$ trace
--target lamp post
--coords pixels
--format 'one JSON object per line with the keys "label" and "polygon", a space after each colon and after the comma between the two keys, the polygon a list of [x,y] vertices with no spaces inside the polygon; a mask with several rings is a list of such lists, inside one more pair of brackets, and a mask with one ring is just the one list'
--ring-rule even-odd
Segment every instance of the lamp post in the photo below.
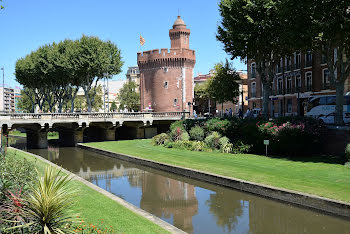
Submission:
{"label": "lamp post", "polygon": [[4,93],[5,89],[4,82],[4,67],[1,68],[1,69],[3,72],[3,112],[5,112],[5,102],[4,97],[5,97]]}

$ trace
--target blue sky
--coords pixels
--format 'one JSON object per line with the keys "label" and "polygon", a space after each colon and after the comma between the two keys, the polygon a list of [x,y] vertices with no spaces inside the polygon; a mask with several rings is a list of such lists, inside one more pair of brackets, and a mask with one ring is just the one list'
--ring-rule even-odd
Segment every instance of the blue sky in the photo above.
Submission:
{"label": "blue sky", "polygon": [[[179,0],[175,1],[163,0],[102,0],[98,1],[84,0],[3,0],[4,10],[0,11],[0,67],[5,67],[5,84],[13,86],[17,85],[14,74],[16,60],[26,55],[44,44],[61,41],[67,38],[72,39],[79,39],[83,34],[97,36],[104,40],[111,40],[121,49],[124,65],[120,74],[116,75],[113,79],[125,79],[127,67],[137,65],[137,53],[140,49],[139,38],[140,33],[147,41],[141,50],[148,50],[160,48],[170,48],[169,30],[176,19],[179,10],[181,17],[191,30],[190,43],[190,48],[196,51],[196,61],[194,75],[208,73],[215,63],[222,61],[229,57],[223,50],[222,44],[216,40],[215,36],[220,17],[218,9],[218,0]],[[237,59],[233,63],[235,68],[239,70],[246,69],[246,66]]]}

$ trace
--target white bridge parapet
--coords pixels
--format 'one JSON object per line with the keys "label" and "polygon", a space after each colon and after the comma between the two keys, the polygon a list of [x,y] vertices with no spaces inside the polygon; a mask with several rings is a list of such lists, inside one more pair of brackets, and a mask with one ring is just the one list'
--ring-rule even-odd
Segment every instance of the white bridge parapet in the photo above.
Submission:
{"label": "white bridge parapet", "polygon": [[108,113],[4,113],[0,114],[0,123],[2,127],[5,123],[10,130],[13,125],[28,124],[40,124],[43,128],[47,123],[51,128],[54,123],[68,123],[77,122],[80,127],[82,123],[86,123],[87,127],[91,122],[111,122],[114,126],[117,123],[121,125],[123,124],[123,122],[129,121],[133,122],[142,121],[145,125],[148,124],[152,125],[153,121],[162,120],[171,120],[173,121],[183,119],[189,117],[189,112],[133,112],[121,113],[110,112]]}

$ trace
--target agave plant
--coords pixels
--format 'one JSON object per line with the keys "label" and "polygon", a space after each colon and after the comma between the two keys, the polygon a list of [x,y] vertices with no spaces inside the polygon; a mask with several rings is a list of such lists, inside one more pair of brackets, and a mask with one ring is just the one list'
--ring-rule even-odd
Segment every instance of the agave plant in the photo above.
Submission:
{"label": "agave plant", "polygon": [[24,225],[14,227],[17,228],[24,228],[29,229],[31,233],[43,233],[47,234],[56,233],[63,233],[72,232],[66,228],[73,222],[76,216],[72,213],[71,209],[74,204],[74,198],[76,195],[76,190],[72,189],[70,185],[71,178],[67,175],[62,175],[61,171],[53,169],[51,166],[48,166],[43,177],[38,174],[38,180],[33,185],[30,192],[24,202],[23,211],[26,217],[29,222]]}

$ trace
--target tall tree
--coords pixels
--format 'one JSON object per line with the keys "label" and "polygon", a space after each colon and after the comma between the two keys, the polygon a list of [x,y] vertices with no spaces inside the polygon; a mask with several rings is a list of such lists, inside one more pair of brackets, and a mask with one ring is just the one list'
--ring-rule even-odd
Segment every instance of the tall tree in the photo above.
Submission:
{"label": "tall tree", "polygon": [[203,115],[208,107],[209,109],[209,92],[208,88],[209,82],[207,79],[207,81],[201,84],[195,85],[194,90],[194,94],[195,102],[202,114],[203,112]]}
{"label": "tall tree", "polygon": [[114,100],[111,104],[110,110],[111,112],[115,112],[117,110],[117,106],[115,101]]}
{"label": "tall tree", "polygon": [[[295,47],[290,45],[293,42],[301,42],[297,39],[300,35],[290,29],[294,30],[298,27],[303,28],[307,27],[301,23],[301,19],[295,18],[295,23],[290,19],[294,19],[288,11],[282,10],[282,4],[285,1],[273,0],[255,0],[251,1],[241,0],[221,0],[219,4],[219,10],[222,18],[219,27],[218,25],[217,39],[223,43],[225,51],[233,58],[239,58],[246,63],[248,59],[253,59],[256,63],[257,71],[263,85],[263,114],[266,119],[268,117],[269,97],[271,94],[271,85],[274,79],[275,69],[281,58],[292,53]],[[282,14],[289,14],[287,17]]]}
{"label": "tall tree", "polygon": [[118,107],[122,109],[127,107],[128,111],[135,110],[139,110],[140,106],[140,95],[137,91],[136,93],[137,85],[134,81],[130,81],[125,83],[124,83],[123,87],[120,89],[119,94],[120,107]]}
{"label": "tall tree", "polygon": [[335,124],[340,125],[344,124],[343,119],[344,91],[344,87],[345,81],[350,77],[350,6],[348,1],[340,0],[308,0],[314,7],[309,10],[305,9],[301,9],[305,12],[308,11],[312,16],[312,22],[309,26],[309,30],[303,32],[306,36],[312,34],[313,43],[312,45],[312,49],[321,51],[325,57],[328,66],[330,82],[336,90]]}
{"label": "tall tree", "polygon": [[121,67],[123,64],[121,57],[120,51],[115,44],[110,41],[105,42],[96,37],[83,36],[80,40],[76,42],[78,45],[78,53],[76,53],[76,58],[77,64],[75,67],[82,88],[83,88],[88,106],[88,111],[91,112],[94,101],[95,93],[96,95],[97,82],[105,76],[109,80],[112,76],[121,72]]}
{"label": "tall tree", "polygon": [[215,72],[213,76],[209,79],[208,88],[208,92],[210,97],[214,99],[219,103],[230,102],[235,103],[239,94],[239,86],[238,82],[240,78],[239,74],[232,68],[232,64],[226,59],[225,64],[219,63],[215,65]]}
{"label": "tall tree", "polygon": [[18,106],[20,110],[29,113],[34,113],[36,104],[35,101],[34,92],[30,90],[27,89],[29,88],[23,88],[25,89],[21,90],[21,98],[19,99]]}

